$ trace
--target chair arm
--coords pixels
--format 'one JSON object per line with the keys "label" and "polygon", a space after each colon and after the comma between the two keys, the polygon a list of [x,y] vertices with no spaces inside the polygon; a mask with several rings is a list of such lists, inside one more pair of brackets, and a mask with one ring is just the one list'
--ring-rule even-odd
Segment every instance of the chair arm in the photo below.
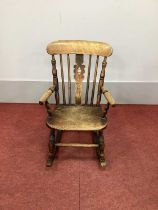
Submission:
{"label": "chair arm", "polygon": [[107,101],[111,106],[115,106],[115,104],[116,104],[114,99],[108,90],[104,89],[104,87],[102,87],[102,92]]}
{"label": "chair arm", "polygon": [[39,104],[42,105],[46,103],[54,91],[56,89],[54,87],[50,87],[47,91],[44,92],[39,101]]}

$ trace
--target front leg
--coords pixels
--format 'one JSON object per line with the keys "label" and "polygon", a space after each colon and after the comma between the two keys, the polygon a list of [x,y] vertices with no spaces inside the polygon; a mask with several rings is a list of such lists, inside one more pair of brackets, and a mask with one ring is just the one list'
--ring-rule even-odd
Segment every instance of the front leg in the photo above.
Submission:
{"label": "front leg", "polygon": [[55,141],[55,129],[51,129],[49,140],[49,144],[48,145],[49,149],[49,153],[46,165],[47,167],[51,167],[54,159],[55,157],[56,150]]}
{"label": "front leg", "polygon": [[56,137],[56,143],[60,143],[61,142],[62,134],[63,131],[61,130],[57,130]]}
{"label": "front leg", "polygon": [[100,131],[99,140],[99,145],[100,153],[99,160],[102,167],[106,166],[106,162],[104,154],[104,138],[103,133],[104,132]]}
{"label": "front leg", "polygon": [[101,166],[104,167],[106,166],[106,162],[104,154],[104,140],[103,131],[98,131],[96,137],[98,145],[99,145],[97,149],[97,153],[99,161]]}

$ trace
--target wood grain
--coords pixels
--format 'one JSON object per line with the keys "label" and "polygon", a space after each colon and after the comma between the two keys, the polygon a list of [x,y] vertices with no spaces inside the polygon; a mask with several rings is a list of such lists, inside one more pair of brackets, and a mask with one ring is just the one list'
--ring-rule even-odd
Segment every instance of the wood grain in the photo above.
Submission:
{"label": "wood grain", "polygon": [[111,56],[113,51],[111,46],[110,45],[106,43],[93,41],[79,40],[60,40],[58,41],[52,42],[48,44],[47,49],[47,53],[51,55],[56,54],[83,54],[104,56],[108,57]]}
{"label": "wood grain", "polygon": [[91,63],[92,55],[89,55],[89,59],[88,70],[87,80],[86,91],[85,100],[85,104],[89,103],[88,102],[88,97],[89,87],[90,77]]}
{"label": "wood grain", "polygon": [[41,103],[41,105],[45,103],[47,100],[48,102],[48,100],[54,91],[54,87],[49,88],[47,91],[46,90],[40,98],[39,103],[40,105]]}
{"label": "wood grain", "polygon": [[108,90],[104,89],[104,87],[102,87],[102,92],[108,102],[111,106],[115,106],[115,104],[116,104],[114,99]]}
{"label": "wood grain", "polygon": [[99,105],[101,100],[102,90],[102,88],[104,84],[105,73],[105,69],[107,64],[106,59],[106,57],[104,57],[104,59],[102,63],[102,69],[100,75],[99,83],[98,86],[97,101],[97,105]]}
{"label": "wood grain", "polygon": [[96,61],[94,75],[93,84],[91,98],[91,106],[93,104],[94,96],[96,83],[97,73],[99,60],[99,56],[97,56]]}
{"label": "wood grain", "polygon": [[103,112],[100,107],[93,106],[71,105],[73,106],[67,105],[58,105],[52,112],[52,117],[50,118],[48,118],[47,123],[48,127],[53,128],[60,130],[80,130],[86,131],[95,130],[99,130],[104,128],[107,126],[107,122],[106,118],[102,118],[103,114]]}
{"label": "wood grain", "polygon": [[82,82],[84,78],[85,69],[84,71],[85,65],[83,65],[83,55],[81,55],[77,54],[76,57],[76,64],[74,66],[74,78],[76,82],[75,85],[75,103],[77,104],[81,104],[82,86]]}
{"label": "wood grain", "polygon": [[55,88],[55,94],[56,104],[59,104],[59,91],[58,76],[57,75],[56,62],[54,54],[52,57],[52,62],[51,60],[52,66],[52,70],[53,80],[53,84]]}
{"label": "wood grain", "polygon": [[70,69],[70,58],[69,54],[67,54],[67,58],[68,72],[68,92],[69,104],[71,104],[71,82]]}
{"label": "wood grain", "polygon": [[84,147],[86,148],[91,147],[89,148],[93,147],[97,147],[100,145],[96,144],[88,144],[74,143],[57,143],[54,145],[61,147]]}
{"label": "wood grain", "polygon": [[61,53],[60,56],[60,60],[61,72],[62,86],[63,100],[63,104],[66,104],[65,92],[65,88],[64,77],[63,65],[63,61]]}

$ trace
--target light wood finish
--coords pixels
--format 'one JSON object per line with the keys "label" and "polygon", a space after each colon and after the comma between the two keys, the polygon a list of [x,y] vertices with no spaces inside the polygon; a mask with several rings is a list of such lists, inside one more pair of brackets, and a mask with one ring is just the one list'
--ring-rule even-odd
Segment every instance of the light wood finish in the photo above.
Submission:
{"label": "light wood finish", "polygon": [[53,84],[55,88],[55,94],[56,104],[59,104],[59,91],[58,76],[57,75],[56,62],[54,54],[52,57],[52,62],[51,60],[52,65],[52,69],[53,79]]}
{"label": "light wood finish", "polygon": [[48,102],[48,100],[54,91],[55,88],[54,87],[50,87],[47,91],[44,92],[39,101],[39,104],[44,104],[47,100]]}
{"label": "light wood finish", "polygon": [[58,40],[60,41],[51,42],[47,47],[47,53],[51,55],[56,54],[84,54],[104,56],[108,57],[112,55],[112,47],[108,44],[101,42],[92,41],[80,40]]}
{"label": "light wood finish", "polygon": [[55,146],[64,147],[83,147],[88,148],[91,147],[89,148],[94,147],[99,147],[99,145],[97,144],[88,144],[74,143],[59,143],[55,144]]}
{"label": "light wood finish", "polygon": [[96,61],[94,75],[93,86],[92,90],[91,99],[91,106],[93,103],[95,90],[96,82],[97,73],[99,60],[99,56],[97,56]]}
{"label": "light wood finish", "polygon": [[52,117],[47,119],[47,125],[51,128],[62,130],[78,130],[82,131],[99,130],[104,128],[107,126],[107,122],[106,118],[102,118],[103,114],[103,113],[100,107],[86,106],[79,106],[81,105],[76,106],[72,106],[58,105],[55,110],[52,111]]}
{"label": "light wood finish", "polygon": [[108,102],[111,106],[115,106],[115,104],[116,104],[114,99],[108,90],[104,89],[104,87],[102,87],[102,92]]}
{"label": "light wood finish", "polygon": [[96,149],[97,154],[101,167],[105,167],[106,166],[106,162],[104,153],[104,149],[105,145],[104,144],[104,140],[103,131],[101,130],[99,131],[98,131],[94,133],[95,135],[95,141],[98,145],[97,150]]}
{"label": "light wood finish", "polygon": [[107,64],[106,59],[106,57],[104,57],[104,59],[102,63],[102,69],[100,74],[100,78],[98,86],[97,101],[97,105],[99,105],[101,100],[102,90],[102,88],[104,84],[105,73],[105,69]]}
{"label": "light wood finish", "polygon": [[81,55],[77,54],[76,57],[76,64],[74,66],[74,78],[76,82],[75,85],[75,103],[79,105],[80,104],[81,104],[82,87],[82,82],[84,78],[84,76],[85,70],[84,72],[85,65],[83,65],[83,55]]}
{"label": "light wood finish", "polygon": [[61,53],[60,56],[60,61],[61,71],[62,85],[63,99],[63,104],[66,104],[65,92],[65,88],[64,77],[63,65],[63,61]]}
{"label": "light wood finish", "polygon": [[68,72],[68,92],[69,104],[71,104],[71,82],[70,69],[70,57],[68,53],[67,58]]}
{"label": "light wood finish", "polygon": [[[103,88],[105,75],[105,70],[107,63],[107,57],[112,54],[112,47],[106,43],[80,40],[68,40],[66,41],[58,41],[50,43],[47,47],[47,52],[52,55],[52,67],[53,83],[53,87],[44,93],[40,100],[40,104],[45,104],[47,111],[48,115],[46,124],[51,130],[49,141],[49,153],[47,162],[47,166],[51,166],[54,160],[57,148],[62,147],[92,147],[96,148],[96,150],[99,162],[102,167],[106,166],[106,162],[104,154],[104,140],[103,131],[107,126],[107,113],[111,104],[113,106],[115,105],[115,101],[107,90]],[[62,131],[91,131],[94,135],[93,144],[84,144],[84,139],[82,143],[69,142],[71,143],[61,143]],[[61,75],[63,100],[63,104],[60,104],[59,91],[58,76],[56,65],[56,57],[59,56],[61,69]],[[82,85],[87,68],[84,64],[84,54],[89,55],[89,59],[87,77],[86,79],[87,81],[85,97],[85,103],[80,101],[84,93],[83,92]],[[98,74],[99,60],[102,60],[103,55],[102,69],[101,70],[97,92],[97,103],[94,102],[94,96],[96,92],[97,74]],[[71,74],[74,69],[75,89],[75,106],[73,103],[71,85]],[[53,92],[55,93],[56,107],[52,111],[52,106],[48,102],[49,98]],[[100,102],[103,94],[108,102],[104,111],[100,106]],[[70,58],[71,58],[70,54],[75,54],[76,58],[74,67],[71,71],[70,66]],[[91,75],[91,68],[93,60],[93,55],[96,59],[95,64],[94,74]],[[67,67],[65,70],[63,63],[63,54],[67,54]],[[66,75],[68,75],[68,90],[66,91],[65,81],[64,80]],[[93,76],[92,81],[93,79],[92,91],[89,90],[90,82],[90,75]],[[65,95],[68,91],[68,100],[65,99],[67,98]]]}
{"label": "light wood finish", "polygon": [[90,75],[91,65],[91,61],[92,57],[93,56],[89,55],[89,61],[88,70],[87,81],[86,90],[85,103],[86,105],[88,103],[88,99],[89,85]]}

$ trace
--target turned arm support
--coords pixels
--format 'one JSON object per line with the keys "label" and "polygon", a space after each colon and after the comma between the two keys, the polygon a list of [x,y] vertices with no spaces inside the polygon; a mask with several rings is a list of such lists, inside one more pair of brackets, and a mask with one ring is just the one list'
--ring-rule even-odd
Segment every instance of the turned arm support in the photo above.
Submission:
{"label": "turned arm support", "polygon": [[111,106],[115,106],[115,104],[116,104],[114,99],[108,90],[106,90],[103,86],[102,88],[102,92],[107,101]]}
{"label": "turned arm support", "polygon": [[51,87],[46,91],[44,92],[39,101],[40,106],[41,105],[46,104],[48,100],[54,91],[55,89],[54,85],[53,87]]}

